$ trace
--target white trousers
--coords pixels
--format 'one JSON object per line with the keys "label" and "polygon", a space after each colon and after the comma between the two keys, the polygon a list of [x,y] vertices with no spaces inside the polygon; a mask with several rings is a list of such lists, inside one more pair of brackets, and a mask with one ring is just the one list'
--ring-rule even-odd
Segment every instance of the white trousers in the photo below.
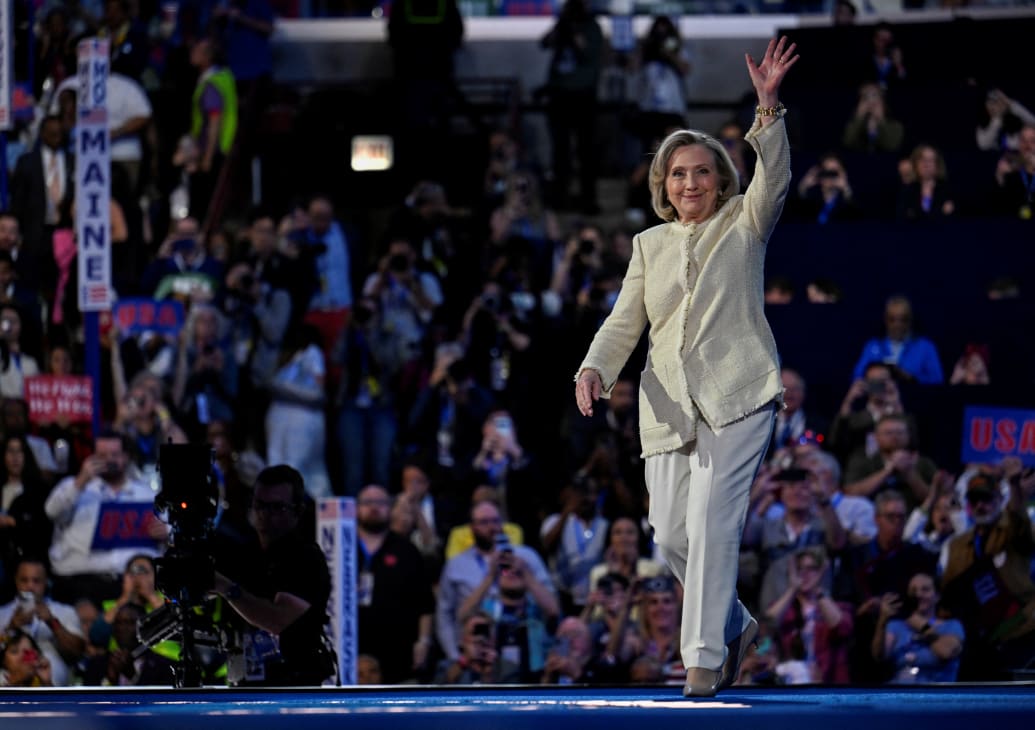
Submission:
{"label": "white trousers", "polygon": [[776,410],[774,406],[765,408],[743,419],[713,432],[702,420],[697,427],[697,439],[677,451],[650,456],[645,461],[645,479],[649,494],[649,519],[660,554],[675,577],[681,580],[684,590],[681,625],[681,655],[685,666],[719,670],[726,659],[726,645],[745,629],[751,617],[736,595],[739,553],[752,483],[770,441]]}

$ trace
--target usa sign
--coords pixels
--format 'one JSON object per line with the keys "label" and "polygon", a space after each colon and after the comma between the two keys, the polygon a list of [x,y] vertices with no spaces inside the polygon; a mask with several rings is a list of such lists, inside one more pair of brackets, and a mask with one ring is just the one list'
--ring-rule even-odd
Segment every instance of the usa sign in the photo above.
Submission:
{"label": "usa sign", "polygon": [[1035,466],[1035,410],[1011,409],[974,406],[966,408],[964,412],[961,455],[963,463],[995,462],[1009,456],[1019,457],[1026,465]]}

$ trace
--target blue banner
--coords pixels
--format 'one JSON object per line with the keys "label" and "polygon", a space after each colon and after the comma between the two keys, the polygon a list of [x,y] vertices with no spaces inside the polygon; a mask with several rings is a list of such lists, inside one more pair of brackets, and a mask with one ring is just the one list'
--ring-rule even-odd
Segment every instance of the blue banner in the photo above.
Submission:
{"label": "blue banner", "polygon": [[961,459],[963,463],[980,463],[997,462],[1008,456],[1018,457],[1026,465],[1035,467],[1035,410],[1012,409],[975,406],[965,408],[963,423]]}
{"label": "blue banner", "polygon": [[124,336],[131,336],[146,332],[155,332],[173,337],[177,336],[185,320],[185,311],[182,303],[177,300],[157,300],[141,298],[119,299],[113,306],[113,317],[118,326],[120,334]]}
{"label": "blue banner", "polygon": [[155,548],[156,540],[148,534],[152,525],[157,520],[152,502],[102,502],[100,508],[96,528],[91,547],[91,551],[99,551],[134,547]]}

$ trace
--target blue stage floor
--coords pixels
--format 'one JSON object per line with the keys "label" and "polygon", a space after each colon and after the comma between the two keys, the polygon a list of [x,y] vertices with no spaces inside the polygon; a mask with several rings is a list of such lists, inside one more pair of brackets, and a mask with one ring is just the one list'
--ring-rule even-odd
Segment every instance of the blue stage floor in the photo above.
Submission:
{"label": "blue stage floor", "polygon": [[890,730],[894,728],[950,730],[1000,730],[1035,727],[1035,683],[1013,685],[965,685],[869,689],[824,688],[732,689],[708,700],[685,700],[676,688],[665,688],[413,687],[294,690],[152,690],[82,689],[0,690],[0,730],[210,730],[302,730],[380,728],[463,730],[571,730],[591,726],[596,730],[665,730],[669,728],[727,728],[741,730]]}

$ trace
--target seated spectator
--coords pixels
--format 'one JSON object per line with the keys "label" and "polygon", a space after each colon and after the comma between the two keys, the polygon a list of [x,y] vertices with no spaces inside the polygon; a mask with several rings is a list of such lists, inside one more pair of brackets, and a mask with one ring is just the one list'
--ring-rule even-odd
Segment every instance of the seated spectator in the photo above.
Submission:
{"label": "seated spectator", "polygon": [[883,596],[887,593],[906,595],[909,580],[917,573],[933,574],[936,558],[920,545],[903,541],[907,511],[905,498],[895,490],[886,490],[875,497],[877,534],[871,542],[849,548],[842,556],[840,567],[835,578],[834,597],[855,606],[855,637],[852,660],[853,682],[882,682],[888,680],[887,669],[874,661],[870,650]]}
{"label": "seated spectator", "polygon": [[[476,541],[473,523],[469,522],[454,527],[450,530],[447,540],[445,551],[445,559],[449,560],[474,546]],[[488,485],[480,485],[473,490],[471,497],[471,503],[472,507],[482,502],[491,502],[501,511],[499,488]],[[504,521],[501,526],[501,530],[506,536],[509,543],[513,545],[524,545],[524,533],[522,528],[514,522]]]}
{"label": "seated spectator", "polygon": [[492,617],[479,611],[472,614],[464,621],[459,655],[455,659],[445,658],[441,660],[435,674],[433,684],[497,684],[517,682],[520,668],[515,664],[502,658],[495,645]]}
{"label": "seated spectator", "polygon": [[55,528],[49,555],[54,575],[53,595],[57,600],[70,603],[84,597],[90,598],[100,605],[105,599],[117,597],[120,593],[122,571],[130,558],[141,551],[156,555],[168,534],[168,526],[155,519],[143,527],[153,542],[149,549],[143,550],[138,546],[94,548],[94,537],[105,506],[112,503],[137,503],[143,506],[154,505],[154,492],[150,485],[139,480],[131,469],[127,448],[122,435],[109,431],[96,437],[94,453],[86,459],[77,475],[67,477],[57,484],[45,502],[45,509]]}
{"label": "seated spectator", "polygon": [[[470,515],[474,539],[472,547],[447,561],[440,578],[436,612],[436,632],[440,646],[447,658],[456,659],[459,655],[458,631],[463,623],[462,607],[471,613],[478,609],[478,601],[468,600],[475,590],[480,590],[483,596],[493,584],[499,573],[499,561],[502,550],[506,549],[518,559],[510,562],[511,567],[520,569],[521,576],[510,576],[511,584],[524,582],[524,572],[532,573],[527,583],[545,590],[552,598],[548,600],[542,595],[544,609],[551,603],[556,604],[548,571],[535,551],[527,547],[497,541],[502,532],[502,519],[498,505],[491,501],[481,501],[472,507]],[[521,601],[511,601],[511,607],[516,608]],[[504,659],[513,660],[507,654]]]}
{"label": "seated spectator", "polygon": [[[108,645],[117,613],[122,606],[129,603],[140,606],[147,614],[164,606],[167,598],[156,588],[154,559],[150,555],[142,554],[131,557],[123,573],[121,594],[116,598],[105,601],[102,605],[102,612],[96,621],[91,625],[88,638],[93,645],[102,648]],[[175,642],[165,642],[154,648],[170,659],[177,659],[179,655],[179,645]]]}
{"label": "seated spectator", "polygon": [[319,330],[315,325],[304,323],[291,333],[283,348],[287,360],[277,371],[272,380],[272,402],[265,416],[267,448],[266,460],[267,464],[287,464],[302,473],[306,491],[313,499],[331,496],[331,487],[325,459],[326,421],[324,414],[326,367]]}
{"label": "seated spectator", "polygon": [[607,575],[620,575],[625,578],[627,585],[633,585],[638,579],[654,577],[662,571],[662,563],[644,556],[642,551],[645,540],[642,532],[636,521],[629,517],[618,517],[610,523],[608,531],[608,542],[603,554],[603,559],[591,569],[589,581],[591,590],[599,589],[599,582]]}
{"label": "seated spectator", "polygon": [[548,652],[542,678],[543,684],[581,684],[596,682],[595,669],[592,661],[592,647],[590,631],[583,619],[573,616],[569,616],[561,621],[557,628],[553,643]]}
{"label": "seated spectator", "polygon": [[873,503],[869,498],[847,495],[841,490],[841,467],[836,458],[831,454],[813,447],[803,454],[796,456],[796,463],[807,470],[816,487],[817,500],[821,501],[829,499],[845,532],[848,545],[860,544],[870,541],[876,534],[875,512]]}
{"label": "seated spectator", "polygon": [[632,582],[622,573],[606,573],[595,582],[581,617],[587,624],[590,636],[591,652],[591,661],[596,668],[597,679],[601,681],[608,680],[618,682],[626,679],[633,654],[639,616],[638,607],[634,605],[634,592],[639,592],[644,579],[640,578]]}
{"label": "seated spectator", "polygon": [[202,437],[206,426],[214,419],[233,421],[234,407],[238,386],[238,371],[227,337],[227,323],[221,312],[210,304],[194,304],[181,331],[171,398],[186,417],[184,423],[189,434],[196,438]]}
{"label": "seated spectator", "polygon": [[526,683],[540,681],[545,667],[546,654],[554,630],[561,615],[560,606],[549,580],[543,581],[537,578],[535,568],[528,564],[512,548],[503,546],[489,558],[485,574],[459,606],[458,613],[461,623],[469,614],[480,611],[495,618],[495,646],[501,657],[519,666],[519,682]]}
{"label": "seated spectator", "polygon": [[966,495],[967,509],[975,526],[945,544],[939,562],[942,578],[943,605],[965,626],[967,640],[959,675],[961,680],[1000,681],[1012,679],[1014,671],[1029,666],[1035,657],[1035,587],[1029,570],[1035,551],[1031,522],[1025,505],[1027,497],[1035,488],[1035,472],[1023,468],[1018,460],[1010,460],[1005,470],[1010,488],[1009,500],[1003,500],[996,479],[978,473],[969,482]]}
{"label": "seated spectator", "polygon": [[4,398],[0,404],[2,423],[0,431],[9,437],[19,435],[23,436],[39,469],[44,485],[50,485],[58,475],[59,470],[51,444],[44,438],[29,432],[29,410],[27,401],[21,398]]}
{"label": "seated spectator", "polygon": [[883,90],[877,83],[865,83],[859,89],[858,102],[853,116],[845,126],[842,138],[842,144],[846,150],[865,152],[896,152],[902,144],[905,133],[903,124],[892,116],[888,110]]}
{"label": "seated spectator", "polygon": [[804,407],[806,394],[806,382],[798,372],[785,366],[781,371],[781,379],[784,390],[784,408],[778,412],[773,431],[773,438],[770,445],[770,454],[777,450],[784,449],[798,444],[817,440],[817,437],[824,437],[829,430],[829,422],[823,417]]}
{"label": "seated spectator", "polygon": [[846,684],[850,682],[849,646],[852,640],[854,610],[850,604],[834,601],[822,585],[824,575],[827,571],[826,551],[819,547],[803,549],[795,553],[786,563],[788,573],[787,588],[776,600],[765,608],[766,617],[776,625],[776,636],[786,657],[792,655],[797,644],[802,650],[807,683]]}
{"label": "seated spectator", "polygon": [[939,617],[936,613],[939,598],[932,575],[920,573],[911,577],[905,598],[889,592],[882,597],[878,622],[871,649],[875,660],[892,664],[893,683],[955,682],[965,639],[963,626],[956,619]]}
{"label": "seated spectator", "polygon": [[12,433],[0,441],[0,557],[0,603],[11,599],[14,592],[14,567],[21,558],[45,556],[50,545],[53,528],[43,506],[49,490],[41,475],[31,450],[24,436]]}
{"label": "seated spectator", "polygon": [[949,540],[966,529],[966,517],[962,512],[959,502],[954,492],[954,487],[951,476],[940,470],[934,478],[932,486],[925,501],[912,510],[904,530],[904,540],[920,544],[936,555],[940,554],[944,544]]}
{"label": "seated spectator", "polygon": [[895,489],[904,495],[910,505],[920,504],[927,498],[937,470],[934,462],[911,447],[908,421],[903,415],[889,414],[881,418],[874,430],[878,452],[872,456],[857,451],[849,460],[845,470],[845,493],[874,499],[876,494],[888,489]]}
{"label": "seated spectator", "polygon": [[360,685],[379,685],[384,684],[383,677],[381,671],[380,664],[376,658],[367,654],[360,654],[357,658],[357,683]]}
{"label": "seated spectator", "polygon": [[915,437],[914,418],[904,412],[899,389],[894,377],[895,367],[881,362],[872,362],[864,368],[863,375],[852,382],[832,423],[830,437],[827,442],[828,447],[843,464],[858,451],[870,456],[878,453],[874,432],[875,424],[887,414],[904,414],[910,424],[911,435]]}
{"label": "seated spectator", "polygon": [[944,379],[941,364],[936,347],[932,341],[912,333],[913,313],[909,299],[903,296],[893,296],[888,299],[885,305],[884,320],[886,331],[885,337],[871,339],[866,342],[854,370],[854,378],[861,378],[867,366],[875,361],[895,365],[903,377],[922,384],[941,384]]}
{"label": "seated spectator", "polygon": [[645,657],[655,662],[660,672],[649,681],[683,685],[686,680],[686,670],[681,659],[680,631],[682,591],[670,575],[661,575],[642,581],[639,602],[640,619],[632,638],[632,666],[630,670],[630,680],[636,682],[636,663]]}
{"label": "seated spectator", "polygon": [[822,156],[817,164],[809,168],[799,182],[797,189],[797,199],[788,206],[792,215],[806,222],[812,222],[822,225],[834,222],[853,221],[862,217],[862,212],[855,202],[844,165],[840,157],[833,153],[829,153]]}
{"label": "seated spectator", "polygon": [[23,351],[22,334],[22,317],[19,309],[13,303],[0,304],[0,397],[21,399],[25,397],[24,378],[37,375],[41,373],[35,357]]}
{"label": "seated spectator", "polygon": [[48,687],[53,685],[49,660],[44,656],[31,636],[18,630],[0,635],[0,687]]}
{"label": "seated spectator", "polygon": [[930,145],[923,144],[916,147],[910,156],[916,179],[900,188],[897,215],[899,220],[931,220],[952,216],[956,209],[953,194],[947,182],[947,172],[943,156],[938,149]]}
{"label": "seated spectator", "polygon": [[1035,211],[1035,140],[1035,123],[1024,125],[1018,136],[1018,144],[1016,152],[1006,152],[998,162],[995,173],[998,190],[995,197],[996,207],[1002,215],[1019,218],[1023,220],[1031,220]]}
{"label": "seated spectator", "polygon": [[990,89],[987,94],[981,115],[976,126],[975,133],[977,146],[980,150],[1004,152],[1010,150],[1018,150],[1020,146],[1020,132],[1025,125],[1035,128],[1035,115],[1016,100],[1010,98],[999,89]]}
{"label": "seated spectator", "polygon": [[987,345],[970,343],[965,347],[964,352],[956,362],[949,380],[950,385],[990,385],[989,366],[989,349]]}
{"label": "seated spectator", "polygon": [[562,508],[560,512],[551,514],[543,520],[540,533],[542,547],[553,572],[555,586],[559,589],[564,615],[580,614],[585,605],[591,588],[590,575],[592,568],[603,559],[608,538],[608,522],[600,513],[600,492],[594,479],[576,475],[571,484],[562,491]]}
{"label": "seated spectator", "polygon": [[[749,511],[742,544],[746,549],[758,551],[761,577],[758,606],[769,607],[787,589],[789,570],[787,565],[796,551],[809,546],[825,546],[831,552],[839,551],[846,545],[846,535],[830,499],[819,482],[812,478],[804,468],[792,467],[759,477],[759,481],[770,485],[762,490],[753,487],[754,505]],[[766,503],[777,496],[783,508],[781,515],[767,516]],[[823,574],[823,584],[826,589],[830,584],[830,574]],[[758,498],[759,492],[767,495]]]}
{"label": "seated spectator", "polygon": [[73,682],[73,669],[84,653],[86,644],[75,610],[72,606],[52,600],[47,594],[48,578],[46,566],[41,559],[23,559],[15,568],[15,585],[18,595],[14,601],[0,607],[0,627],[7,633],[18,631],[29,637],[37,650],[45,657],[48,663],[51,683],[56,686],[70,686]]}
{"label": "seated spectator", "polygon": [[146,614],[144,607],[132,602],[127,602],[119,606],[114,615],[112,625],[113,646],[107,648],[99,654],[90,658],[86,664],[83,674],[83,685],[91,686],[173,686],[175,677],[173,661],[152,651],[144,651],[136,658],[132,655],[141,643],[138,637],[138,625]]}

